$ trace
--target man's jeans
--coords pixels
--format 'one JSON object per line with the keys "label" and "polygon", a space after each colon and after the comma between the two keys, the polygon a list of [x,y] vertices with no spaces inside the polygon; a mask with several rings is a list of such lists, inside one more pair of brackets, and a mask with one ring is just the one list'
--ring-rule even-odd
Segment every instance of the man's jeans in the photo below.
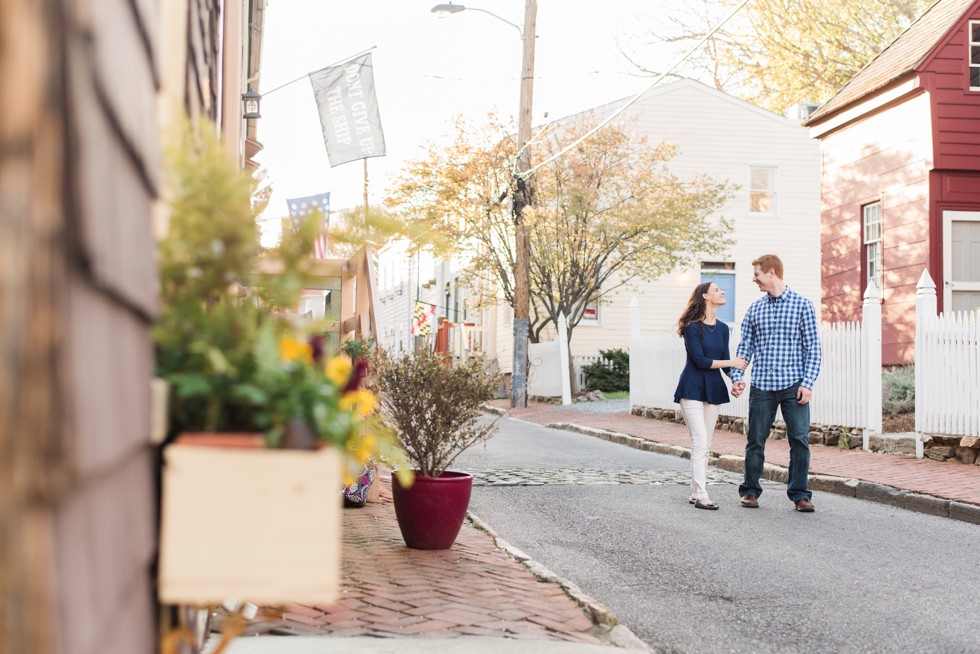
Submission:
{"label": "man's jeans", "polygon": [[764,447],[775,418],[777,407],[781,409],[790,445],[790,460],[787,491],[788,498],[794,502],[804,499],[810,500],[812,494],[808,489],[809,445],[809,404],[800,405],[797,400],[798,383],[786,389],[775,391],[764,391],[753,386],[750,390],[749,401],[749,420],[744,469],[744,481],[739,488],[739,496],[754,495],[758,498],[762,492],[759,480],[764,466]]}

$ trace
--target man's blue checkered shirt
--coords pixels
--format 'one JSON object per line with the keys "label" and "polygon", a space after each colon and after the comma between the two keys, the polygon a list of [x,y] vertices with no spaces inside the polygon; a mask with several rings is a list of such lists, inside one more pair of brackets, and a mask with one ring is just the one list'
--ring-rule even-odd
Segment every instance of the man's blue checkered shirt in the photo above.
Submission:
{"label": "man's blue checkered shirt", "polygon": [[[752,303],[743,319],[741,327],[741,339],[735,356],[744,356],[752,365],[751,384],[761,390],[770,391],[782,390],[800,382],[802,386],[811,390],[819,374],[821,363],[821,346],[813,303],[809,300],[786,287],[781,295],[774,298],[768,294]],[[742,380],[743,371],[732,368],[732,382]]]}

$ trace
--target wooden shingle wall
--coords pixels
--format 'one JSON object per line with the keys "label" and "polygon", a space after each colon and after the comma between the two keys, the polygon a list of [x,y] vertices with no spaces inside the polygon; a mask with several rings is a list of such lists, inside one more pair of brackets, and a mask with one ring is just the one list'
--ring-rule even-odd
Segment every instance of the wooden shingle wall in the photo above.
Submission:
{"label": "wooden shingle wall", "polygon": [[154,371],[149,330],[155,311],[156,275],[150,211],[160,185],[159,131],[155,108],[159,80],[156,37],[157,3],[131,0],[75,0],[66,2],[69,25],[65,41],[67,124],[70,145],[65,194],[70,269],[63,308],[64,340],[59,362],[65,381],[63,436],[70,445],[66,461],[72,483],[54,507],[54,557],[58,623],[56,651],[79,653],[152,651],[155,645],[155,618],[151,570],[155,553],[155,491],[153,450],[149,443],[149,382]]}
{"label": "wooden shingle wall", "polygon": [[156,492],[154,451],[149,442],[150,405],[149,384],[154,369],[149,329],[155,313],[156,275],[150,211],[161,184],[156,95],[159,84],[158,2],[149,0],[12,0],[0,4],[0,70],[12,93],[3,95],[4,121],[0,121],[0,652],[99,654],[156,651],[156,622],[152,568],[155,555]]}

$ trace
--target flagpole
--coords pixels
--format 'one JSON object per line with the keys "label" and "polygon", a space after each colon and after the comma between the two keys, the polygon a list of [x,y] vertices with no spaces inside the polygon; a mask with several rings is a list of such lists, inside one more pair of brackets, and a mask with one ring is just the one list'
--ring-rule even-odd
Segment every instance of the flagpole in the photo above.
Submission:
{"label": "flagpole", "polygon": [[[323,67],[319,70],[332,67],[351,60],[359,56],[372,51],[378,47],[376,45],[355,54]],[[262,96],[264,97],[278,90],[307,78],[315,71],[312,71],[283,84],[263,93]]]}
{"label": "flagpole", "polygon": [[364,215],[365,235],[368,239],[367,229],[368,225],[369,198],[368,195],[369,186],[368,171],[368,158],[363,158],[363,176],[364,184],[363,188],[364,208]]}

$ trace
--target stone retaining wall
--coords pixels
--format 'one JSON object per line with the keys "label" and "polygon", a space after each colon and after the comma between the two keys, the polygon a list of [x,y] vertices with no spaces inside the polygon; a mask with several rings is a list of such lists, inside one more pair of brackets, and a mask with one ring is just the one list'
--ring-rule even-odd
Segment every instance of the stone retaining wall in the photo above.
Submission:
{"label": "stone retaining wall", "polygon": [[[971,465],[980,465],[980,438],[923,434],[922,439],[924,457],[939,461],[951,461]],[[809,443],[847,449],[860,449],[863,444],[863,430],[859,428],[811,424]],[[869,439],[869,450],[880,453],[915,456],[915,433],[894,435],[872,435]],[[683,424],[683,415],[679,409],[665,409],[635,406],[631,411],[635,415]],[[726,416],[719,416],[717,428],[745,435],[748,427],[744,419]],[[770,439],[781,440],[786,438],[785,422],[776,421],[770,433]]]}

